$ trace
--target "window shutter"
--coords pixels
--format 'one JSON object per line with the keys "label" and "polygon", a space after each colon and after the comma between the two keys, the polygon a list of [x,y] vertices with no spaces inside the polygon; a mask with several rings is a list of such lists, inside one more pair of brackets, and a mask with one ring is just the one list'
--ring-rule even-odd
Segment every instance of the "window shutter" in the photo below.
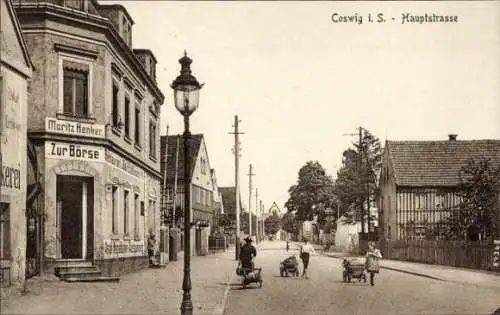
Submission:
{"label": "window shutter", "polygon": [[63,100],[64,104],[63,111],[65,113],[72,113],[73,111],[73,82],[72,78],[65,73],[63,85]]}
{"label": "window shutter", "polygon": [[87,81],[86,77],[83,77],[82,74],[78,73],[74,80],[75,80],[75,114],[81,116],[87,116],[88,112],[87,95]]}

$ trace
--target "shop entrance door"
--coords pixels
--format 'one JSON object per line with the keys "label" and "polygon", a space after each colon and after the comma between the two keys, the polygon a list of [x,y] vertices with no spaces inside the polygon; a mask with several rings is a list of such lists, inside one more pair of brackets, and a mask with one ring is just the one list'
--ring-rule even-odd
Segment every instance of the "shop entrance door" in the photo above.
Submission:
{"label": "shop entrance door", "polygon": [[58,209],[60,244],[60,257],[63,259],[86,259],[91,251],[92,246],[93,226],[93,208],[92,204],[93,198],[93,178],[74,176],[57,176],[57,191]]}

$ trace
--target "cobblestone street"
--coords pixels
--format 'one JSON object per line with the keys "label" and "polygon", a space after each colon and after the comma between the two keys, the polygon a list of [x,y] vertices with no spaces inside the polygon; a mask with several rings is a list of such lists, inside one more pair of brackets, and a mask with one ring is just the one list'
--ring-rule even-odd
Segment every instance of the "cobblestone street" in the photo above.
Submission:
{"label": "cobblestone street", "polygon": [[[66,283],[58,280],[37,282],[28,289],[28,293],[22,296],[16,295],[11,296],[2,306],[2,314],[178,314],[182,298],[183,259],[171,262],[163,269],[148,269],[122,276],[119,283]],[[213,314],[221,310],[227,284],[234,273],[236,263],[234,259],[234,249],[224,252],[206,256],[195,257],[191,258],[192,301],[196,314]]]}

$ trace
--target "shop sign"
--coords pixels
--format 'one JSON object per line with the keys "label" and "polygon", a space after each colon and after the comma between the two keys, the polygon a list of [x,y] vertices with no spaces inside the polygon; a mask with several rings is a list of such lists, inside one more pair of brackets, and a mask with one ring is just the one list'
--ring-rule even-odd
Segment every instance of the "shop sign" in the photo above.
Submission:
{"label": "shop sign", "polygon": [[498,268],[500,268],[500,240],[494,240],[493,260],[493,267]]}
{"label": "shop sign", "polygon": [[1,166],[0,181],[0,185],[3,187],[14,189],[20,189],[21,187],[21,172],[19,168],[11,167],[3,165]]}
{"label": "shop sign", "polygon": [[46,117],[46,125],[45,127],[47,132],[84,137],[103,138],[105,137],[105,126],[103,125],[86,123],[61,120],[54,118]]}
{"label": "shop sign", "polygon": [[144,241],[124,240],[105,240],[105,247],[104,249],[106,257],[115,256],[143,256],[145,252],[145,246]]}
{"label": "shop sign", "polygon": [[45,154],[47,158],[62,159],[74,159],[78,160],[100,162],[104,162],[105,151],[104,147],[75,144],[58,142],[51,141],[47,141],[45,144]]}
{"label": "shop sign", "polygon": [[131,163],[115,154],[108,150],[107,150],[105,155],[105,159],[108,163],[113,165],[114,166],[123,170],[132,175],[142,179],[144,177],[144,173],[143,170]]}

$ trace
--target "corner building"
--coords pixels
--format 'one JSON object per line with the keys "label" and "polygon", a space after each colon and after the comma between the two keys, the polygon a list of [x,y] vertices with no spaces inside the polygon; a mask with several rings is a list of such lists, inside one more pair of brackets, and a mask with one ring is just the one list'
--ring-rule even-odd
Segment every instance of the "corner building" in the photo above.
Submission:
{"label": "corner building", "polygon": [[35,146],[42,190],[38,201],[42,211],[41,240],[37,245],[41,258],[41,272],[50,273],[68,265],[85,267],[98,266],[103,276],[111,275],[115,276],[146,267],[148,263],[146,243],[150,232],[159,235],[160,217],[159,206],[161,177],[159,159],[160,108],[165,98],[157,86],[155,70],[157,61],[151,51],[144,49],[132,49],[132,28],[134,21],[122,5],[103,5],[94,0],[53,1],[26,0],[14,2],[34,68],[29,101],[28,136]]}
{"label": "corner building", "polygon": [[24,283],[26,272],[26,238],[28,227],[26,218],[27,139],[26,135],[27,107],[28,84],[32,71],[32,66],[15,12],[12,6],[11,0],[0,0],[0,286],[2,294],[5,287],[18,287]]}

